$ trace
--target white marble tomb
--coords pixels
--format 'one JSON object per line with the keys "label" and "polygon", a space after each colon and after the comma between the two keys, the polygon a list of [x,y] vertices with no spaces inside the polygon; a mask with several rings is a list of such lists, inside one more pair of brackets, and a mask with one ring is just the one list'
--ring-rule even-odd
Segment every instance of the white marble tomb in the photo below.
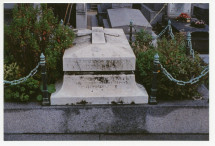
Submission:
{"label": "white marble tomb", "polygon": [[90,104],[107,104],[118,103],[129,104],[133,103],[138,104],[148,103],[148,94],[144,88],[139,88],[135,80],[135,76],[133,72],[135,69],[135,62],[136,58],[130,46],[122,29],[109,29],[111,28],[104,29],[101,27],[93,27],[92,30],[79,30],[77,33],[77,37],[75,41],[76,45],[66,50],[63,57],[63,71],[65,72],[63,82],[61,86],[56,92],[51,95],[51,105],[74,105],[83,103]]}

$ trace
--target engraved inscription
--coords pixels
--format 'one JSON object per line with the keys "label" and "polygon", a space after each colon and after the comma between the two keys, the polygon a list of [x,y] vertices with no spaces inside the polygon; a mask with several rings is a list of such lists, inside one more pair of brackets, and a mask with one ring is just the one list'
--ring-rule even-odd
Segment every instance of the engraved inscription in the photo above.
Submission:
{"label": "engraved inscription", "polygon": [[128,84],[129,79],[130,79],[129,77],[125,77],[115,76],[110,78],[109,76],[109,78],[101,76],[97,76],[95,77],[83,77],[85,78],[81,77],[79,78],[79,82],[78,80],[75,84],[81,88],[94,89],[98,88],[102,88],[106,87],[106,88],[110,87],[114,87],[116,88],[123,84],[123,85]]}

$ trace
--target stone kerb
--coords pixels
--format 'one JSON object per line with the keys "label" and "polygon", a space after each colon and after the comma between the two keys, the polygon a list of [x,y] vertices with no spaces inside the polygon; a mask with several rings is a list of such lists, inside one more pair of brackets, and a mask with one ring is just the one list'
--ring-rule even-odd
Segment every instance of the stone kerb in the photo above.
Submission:
{"label": "stone kerb", "polygon": [[130,134],[134,133],[159,134],[209,134],[209,110],[207,100],[197,101],[186,101],[164,102],[160,102],[157,106],[151,105],[109,105],[95,106],[89,105],[67,106],[53,106],[43,107],[35,103],[24,104],[10,103],[5,103],[4,116],[4,134],[22,134],[26,133],[30,134],[47,133],[58,134],[62,133],[66,134],[97,133],[114,134],[119,133]]}

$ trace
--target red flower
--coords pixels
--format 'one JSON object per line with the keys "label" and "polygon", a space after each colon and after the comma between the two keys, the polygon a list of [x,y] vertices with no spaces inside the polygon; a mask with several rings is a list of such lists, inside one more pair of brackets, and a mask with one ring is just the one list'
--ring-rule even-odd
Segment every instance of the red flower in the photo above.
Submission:
{"label": "red flower", "polygon": [[46,31],[43,31],[43,35],[47,34],[46,33]]}

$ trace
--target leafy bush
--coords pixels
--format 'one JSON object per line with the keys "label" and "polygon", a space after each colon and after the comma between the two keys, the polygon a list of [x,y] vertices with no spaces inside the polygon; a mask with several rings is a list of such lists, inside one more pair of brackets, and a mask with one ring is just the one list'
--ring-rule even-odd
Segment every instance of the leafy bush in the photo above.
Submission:
{"label": "leafy bush", "polygon": [[[18,85],[15,85],[11,86],[7,85],[5,86],[4,95],[6,101],[14,100],[17,101],[27,101],[31,99],[29,98],[37,94],[38,94],[39,85],[39,81],[36,80],[32,78],[29,78],[27,81],[22,83]],[[4,68],[4,79],[7,80],[12,80],[19,79],[21,75],[20,73],[19,66],[15,63],[14,63],[7,65],[5,63]]]}
{"label": "leafy bush", "polygon": [[[134,48],[137,49],[135,52],[137,58],[136,63],[137,67],[136,72],[137,80],[146,87],[146,88],[150,95],[150,91],[153,73],[152,74],[154,56],[157,52],[160,57],[159,59],[161,63],[172,76],[176,79],[185,81],[189,81],[191,78],[199,76],[203,68],[199,65],[205,65],[201,59],[195,51],[195,59],[191,58],[192,57],[186,54],[186,46],[185,37],[180,34],[176,34],[175,40],[167,40],[165,37],[158,41],[158,48],[151,47],[150,43],[153,39],[142,39],[150,42],[140,45],[141,44],[137,38]],[[169,80],[163,73],[158,73],[158,90],[157,95],[158,99],[189,99],[195,96],[199,96],[199,93],[197,91],[198,86],[203,83],[203,82],[208,76],[204,77],[198,82],[194,84],[187,84],[184,86],[177,85],[176,83]],[[139,38],[149,38],[148,34],[138,33]]]}
{"label": "leafy bush", "polygon": [[[29,74],[32,69],[37,65],[40,60],[40,54],[43,52],[46,58],[46,64],[48,84],[54,83],[63,76],[62,61],[62,57],[65,49],[71,46],[74,38],[74,32],[67,26],[61,25],[54,16],[52,9],[47,8],[47,4],[41,4],[40,8],[35,8],[30,4],[18,4],[13,10],[13,20],[10,26],[5,25],[4,30],[4,53],[5,75],[4,79],[9,81],[23,77]],[[41,79],[41,75],[39,71],[34,77],[19,85],[6,87],[5,90],[5,98],[8,99],[18,99],[18,98],[22,101],[27,101],[34,93],[33,91],[39,91],[39,82]],[[15,72],[13,67],[14,63],[19,67],[15,69],[20,73]],[[26,91],[22,91],[25,90],[21,87],[24,87]]]}
{"label": "leafy bush", "polygon": [[29,4],[20,4],[13,9],[13,20],[11,26],[5,26],[5,47],[4,45],[5,51],[5,63],[17,62],[18,65],[22,67],[22,74],[26,75],[36,66],[39,61],[41,52],[45,53],[47,64],[48,82],[53,83],[57,80],[62,77],[63,73],[62,66],[62,57],[65,49],[71,46],[73,41],[74,35],[73,31],[69,27],[61,25],[54,16],[52,9],[48,9],[46,4],[41,4],[41,8],[33,8],[33,6]]}

